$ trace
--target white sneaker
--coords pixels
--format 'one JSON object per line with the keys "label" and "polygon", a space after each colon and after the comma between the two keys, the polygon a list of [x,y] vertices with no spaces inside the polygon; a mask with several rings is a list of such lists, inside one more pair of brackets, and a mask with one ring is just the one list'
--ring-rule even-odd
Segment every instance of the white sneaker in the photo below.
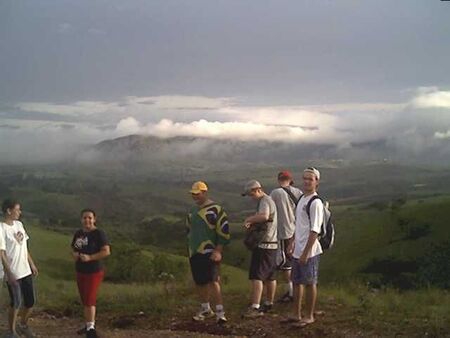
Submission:
{"label": "white sneaker", "polygon": [[194,321],[202,321],[206,319],[214,317],[215,315],[214,311],[211,309],[207,309],[209,310],[201,310],[196,314],[192,317]]}
{"label": "white sneaker", "polygon": [[227,318],[225,316],[225,312],[221,312],[219,313],[220,312],[216,313],[216,320],[218,324],[223,324],[227,323]]}

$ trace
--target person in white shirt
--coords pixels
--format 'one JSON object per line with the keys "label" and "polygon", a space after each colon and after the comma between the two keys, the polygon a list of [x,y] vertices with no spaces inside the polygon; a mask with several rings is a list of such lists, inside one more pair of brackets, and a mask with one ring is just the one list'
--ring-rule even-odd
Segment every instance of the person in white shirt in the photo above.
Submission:
{"label": "person in white shirt", "polygon": [[[27,243],[29,237],[26,232],[23,225],[19,220],[21,214],[20,203],[11,199],[7,199],[2,203],[2,208],[4,219],[0,224],[2,239],[0,242],[0,253],[11,301],[10,303],[9,330],[7,337],[19,337],[19,335],[27,337],[35,337],[28,325],[28,321],[32,311],[35,301],[35,295],[33,283],[33,276],[38,276],[38,270],[28,250]],[[20,314],[21,319],[19,323],[17,321],[23,302],[23,307]]]}
{"label": "person in white shirt", "polygon": [[[316,197],[320,179],[320,172],[315,168],[311,167],[304,170],[303,175],[303,190],[304,194],[300,199],[296,211],[296,218],[295,239],[290,250],[294,259],[292,274],[292,280],[294,284],[294,303],[293,312],[294,316],[288,318],[283,322],[296,322],[293,326],[300,327],[304,327],[315,322],[314,312],[317,295],[317,289],[319,262],[319,258],[322,253],[322,249],[317,237],[320,234],[324,216],[324,207],[321,199]],[[304,312],[305,316],[301,318],[301,308],[303,293],[305,293],[306,308]]]}
{"label": "person in white shirt", "polygon": [[292,261],[292,257],[287,250],[294,239],[295,227],[295,212],[298,201],[302,194],[301,190],[293,186],[294,183],[292,174],[288,171],[282,171],[278,173],[277,181],[278,180],[279,187],[274,189],[271,193],[270,196],[275,203],[277,209],[277,213],[278,223],[277,221],[278,231],[279,253],[281,264],[278,268],[282,272],[287,285],[286,293],[279,299],[279,302],[289,302],[293,300],[293,285],[291,279]]}

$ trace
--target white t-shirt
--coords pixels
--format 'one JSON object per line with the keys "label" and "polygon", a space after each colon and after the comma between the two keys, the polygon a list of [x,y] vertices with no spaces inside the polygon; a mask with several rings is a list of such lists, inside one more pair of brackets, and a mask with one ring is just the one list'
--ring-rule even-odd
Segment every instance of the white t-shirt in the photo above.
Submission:
{"label": "white t-shirt", "polygon": [[[302,255],[303,251],[306,246],[311,230],[319,234],[320,233],[324,215],[323,208],[323,202],[319,199],[315,199],[312,203],[310,209],[310,216],[309,218],[306,209],[308,203],[313,196],[317,195],[317,192],[309,196],[303,196],[299,202],[296,211],[295,245],[294,250],[293,257],[298,259]],[[316,240],[312,247],[309,258],[319,255],[323,252],[320,244],[318,240]]]}
{"label": "white t-shirt", "polygon": [[4,241],[3,245],[0,249],[6,251],[6,255],[11,271],[17,279],[24,278],[32,273],[28,260],[28,254],[27,241],[29,237],[20,221],[14,221],[12,226],[5,223],[0,223],[2,229]]}
{"label": "white t-shirt", "polygon": [[[280,187],[275,189],[271,192],[270,196],[276,204],[277,210],[278,239],[281,240],[286,239],[290,239],[293,235],[295,231],[295,209],[296,207],[294,202],[283,188]],[[302,195],[302,191],[297,188],[292,186],[288,186],[287,189],[289,189],[297,200]]]}

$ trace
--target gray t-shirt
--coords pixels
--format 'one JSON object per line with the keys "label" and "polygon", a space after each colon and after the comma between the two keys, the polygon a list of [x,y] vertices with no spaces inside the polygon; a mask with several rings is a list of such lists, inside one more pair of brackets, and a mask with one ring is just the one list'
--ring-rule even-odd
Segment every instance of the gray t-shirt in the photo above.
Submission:
{"label": "gray t-shirt", "polygon": [[258,247],[265,249],[277,249],[278,246],[277,241],[277,211],[276,206],[273,200],[269,196],[265,194],[258,202],[257,213],[262,214],[268,214],[270,219],[274,221],[268,223],[268,229],[266,234],[261,243]]}
{"label": "gray t-shirt", "polygon": [[[294,234],[295,230],[295,210],[296,206],[286,191],[281,187],[275,189],[271,192],[270,196],[275,203],[277,210],[278,235],[278,239],[282,240],[291,238]],[[290,190],[297,200],[299,199],[302,194],[301,190],[293,186],[285,187]]]}

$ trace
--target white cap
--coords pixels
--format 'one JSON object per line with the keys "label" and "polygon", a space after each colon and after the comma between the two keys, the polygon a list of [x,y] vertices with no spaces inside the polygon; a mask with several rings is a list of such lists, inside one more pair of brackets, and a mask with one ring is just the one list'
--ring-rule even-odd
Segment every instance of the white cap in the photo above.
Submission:
{"label": "white cap", "polygon": [[315,175],[318,181],[319,179],[320,181],[320,174],[319,170],[315,169],[317,168],[311,167],[306,168],[303,172],[306,173],[311,173]]}

